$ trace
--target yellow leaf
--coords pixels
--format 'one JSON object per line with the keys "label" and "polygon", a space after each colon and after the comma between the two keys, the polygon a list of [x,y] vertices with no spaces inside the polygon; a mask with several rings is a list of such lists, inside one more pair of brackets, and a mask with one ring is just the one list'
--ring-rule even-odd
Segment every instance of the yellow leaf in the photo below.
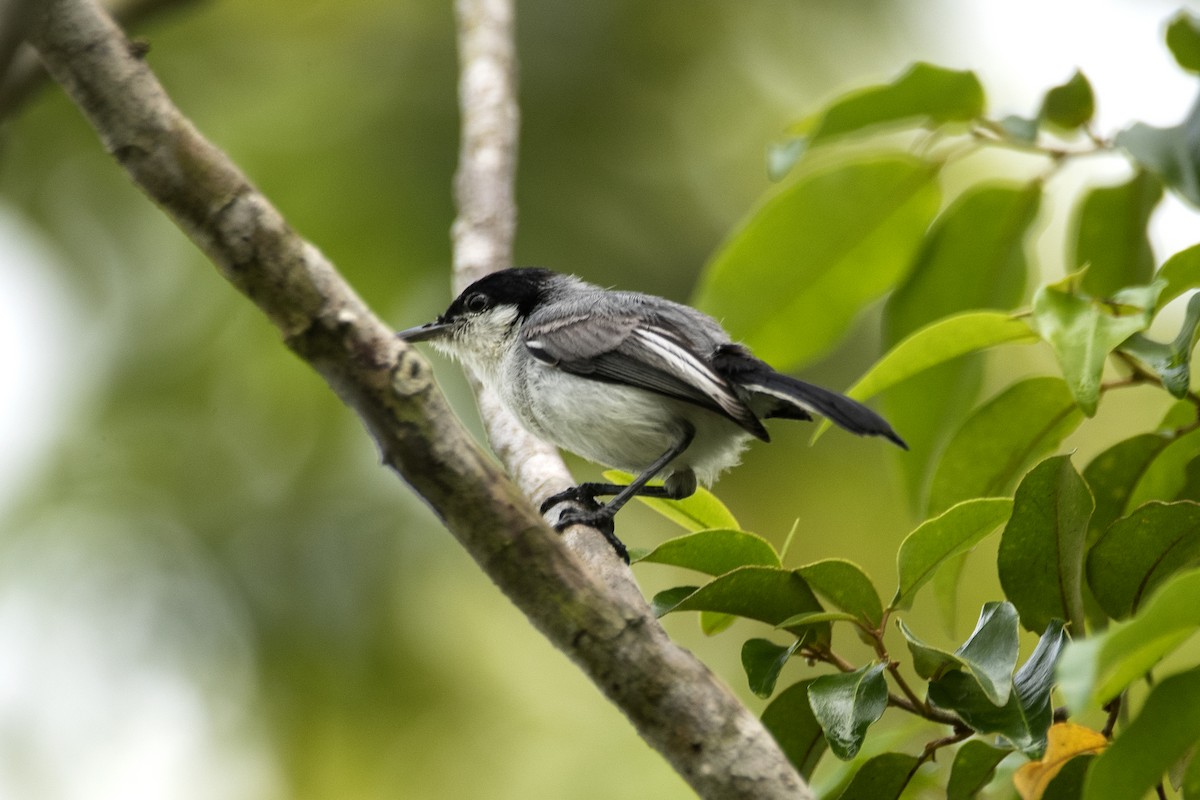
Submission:
{"label": "yellow leaf", "polygon": [[1047,748],[1044,756],[1041,760],[1028,763],[1019,768],[1013,777],[1014,785],[1023,800],[1039,800],[1050,783],[1070,759],[1082,755],[1100,753],[1108,743],[1102,734],[1086,727],[1067,722],[1053,724],[1049,729]]}

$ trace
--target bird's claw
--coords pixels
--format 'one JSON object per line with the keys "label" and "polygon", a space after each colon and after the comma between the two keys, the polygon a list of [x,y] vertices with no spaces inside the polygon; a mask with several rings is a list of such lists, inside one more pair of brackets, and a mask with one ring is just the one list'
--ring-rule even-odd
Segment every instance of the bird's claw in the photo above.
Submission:
{"label": "bird's claw", "polygon": [[578,524],[593,528],[599,531],[613,548],[616,553],[626,564],[630,563],[627,548],[615,534],[615,527],[613,519],[614,514],[603,506],[598,505],[593,498],[589,498],[586,504],[592,507],[583,509],[573,507],[569,507],[563,510],[553,528],[560,533],[569,527]]}

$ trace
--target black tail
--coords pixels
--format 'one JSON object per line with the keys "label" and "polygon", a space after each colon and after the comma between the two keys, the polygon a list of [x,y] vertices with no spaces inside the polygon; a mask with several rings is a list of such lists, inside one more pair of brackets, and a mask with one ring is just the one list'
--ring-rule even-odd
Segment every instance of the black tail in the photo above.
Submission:
{"label": "black tail", "polygon": [[855,434],[881,436],[907,450],[907,444],[880,415],[857,401],[835,392],[782,374],[735,345],[723,348],[714,359],[714,367],[738,385],[755,395],[763,405],[754,409],[763,416],[810,420],[810,413],[820,414],[835,424]]}

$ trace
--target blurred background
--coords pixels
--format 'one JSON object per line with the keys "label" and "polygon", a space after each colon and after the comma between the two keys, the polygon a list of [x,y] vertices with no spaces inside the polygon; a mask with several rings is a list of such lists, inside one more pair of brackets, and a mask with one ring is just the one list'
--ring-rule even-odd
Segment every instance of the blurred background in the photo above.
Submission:
{"label": "blurred background", "polygon": [[[51,86],[0,128],[0,798],[688,798],[691,792],[584,678],[507,603],[408,488],[383,469],[365,431],[316,376],[280,346],[276,333],[126,179],[73,107]],[[1180,3],[1124,0],[852,2],[660,0],[583,3],[518,2],[522,116],[517,263],[571,271],[593,281],[686,300],[719,243],[768,189],[763,153],[787,126],[845,88],[892,78],[915,59],[979,71],[994,115],[1034,112],[1043,91],[1082,67],[1097,90],[1100,131],[1110,133],[1133,119],[1170,125],[1182,117],[1194,90],[1161,44],[1161,25]],[[422,0],[197,0],[144,22],[136,32],[152,44],[149,61],[181,109],[246,171],[301,232],[325,252],[380,315],[399,328],[426,321],[447,305],[452,176],[457,149],[456,60],[451,3]],[[744,525],[779,544],[799,518],[790,566],[836,555],[858,561],[886,593],[895,580],[894,549],[915,521],[884,447],[835,433],[808,447],[809,428],[783,425],[716,488]],[[741,639],[763,633],[746,621],[711,641],[684,615],[666,624],[756,709],[737,660]],[[845,389],[878,355],[877,319],[866,314],[844,346],[804,371],[807,378]],[[1032,246],[1045,275],[1063,271],[1062,215],[1047,209]],[[1154,225],[1161,256],[1193,242],[1194,220],[1169,200]],[[680,532],[640,508],[623,518],[622,536],[644,547]],[[978,555],[979,585],[962,605],[961,633],[997,590],[987,556]],[[454,366],[436,361],[442,382],[465,421],[478,431],[473,402]],[[634,568],[647,593],[688,580],[660,566]],[[1127,405],[1107,404],[1092,431],[1118,427]],[[1002,369],[1035,371],[1039,355],[1022,352]],[[1074,445],[1089,456],[1110,442],[1102,435]],[[1105,174],[1062,175],[1062,187]]]}

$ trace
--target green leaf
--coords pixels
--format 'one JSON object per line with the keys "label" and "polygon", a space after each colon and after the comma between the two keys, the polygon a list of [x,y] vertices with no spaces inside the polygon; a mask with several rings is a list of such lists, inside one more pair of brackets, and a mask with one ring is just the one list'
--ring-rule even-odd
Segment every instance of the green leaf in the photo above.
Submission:
{"label": "green leaf", "polygon": [[907,337],[886,354],[852,387],[847,391],[847,395],[861,402],[928,369],[966,354],[1009,343],[1034,343],[1038,337],[1024,321],[1002,312],[981,311],[964,313],[937,321]]}
{"label": "green leaf", "polygon": [[856,755],[861,746],[868,727],[880,718],[887,706],[888,690],[884,674],[885,664],[867,665],[853,672],[821,676],[811,682],[808,688],[809,701],[816,718],[821,725],[830,748],[839,759],[848,760]]}
{"label": "green leaf", "polygon": [[1007,115],[999,120],[1000,127],[1005,136],[1020,143],[1031,144],[1037,140],[1039,128],[1039,120],[1013,115]]}
{"label": "green leaf", "polygon": [[1144,168],[1154,173],[1170,188],[1194,206],[1200,206],[1200,102],[1195,102],[1184,121],[1175,127],[1161,128],[1139,122],[1116,135],[1115,144],[1126,150],[1132,158]]}
{"label": "green leaf", "polygon": [[778,556],[769,542],[754,534],[736,530],[714,529],[699,531],[665,541],[638,559],[639,562],[667,564],[687,568],[715,576],[723,574],[739,567],[751,565],[779,567],[780,563]]}
{"label": "green leaf", "polygon": [[1149,283],[1156,264],[1146,230],[1149,218],[1162,198],[1162,187],[1158,178],[1144,170],[1139,170],[1129,181],[1112,186],[1098,187],[1087,194],[1075,219],[1075,248],[1074,263],[1077,269],[1087,268],[1082,277],[1082,290],[1094,297],[1106,299],[1125,287]]}
{"label": "green leaf", "polygon": [[812,680],[797,682],[783,691],[763,710],[762,719],[764,725],[778,743],[789,760],[807,782],[827,747],[822,729],[811,709],[808,697],[808,688]]}
{"label": "green leaf", "polygon": [[1146,595],[1175,573],[1200,565],[1200,505],[1189,501],[1171,503],[1152,502],[1138,508],[1129,515],[1113,523],[1089,551],[1087,559],[1087,577],[1093,594],[1102,608],[1114,619],[1126,618],[1135,612]]}
{"label": "green leaf", "polygon": [[1168,25],[1166,32],[1166,40],[1168,47],[1179,65],[1185,70],[1196,73],[1200,73],[1200,20],[1184,10],[1180,10],[1172,19]]}
{"label": "green leaf", "polygon": [[1071,758],[1061,769],[1057,775],[1049,782],[1041,796],[1040,800],[1077,800],[1083,796],[1083,787],[1090,769],[1096,759],[1095,755],[1086,754]]}
{"label": "green leaf", "polygon": [[935,221],[923,241],[911,274],[889,299],[886,306],[884,326],[886,343],[893,344],[930,323],[966,310],[1007,309],[1019,302],[1025,285],[1028,266],[1026,247],[1029,230],[1039,211],[1043,186],[1039,180],[1028,184],[988,183],[971,188],[955,199]]}
{"label": "green leaf", "polygon": [[700,587],[690,586],[681,586],[663,590],[655,594],[650,603],[652,611],[656,617],[661,617],[673,610],[683,600],[697,591]]}
{"label": "green leaf", "polygon": [[973,679],[990,702],[1001,707],[1008,701],[1019,650],[1018,623],[1016,609],[1010,603],[988,602],[983,608],[975,630],[962,646],[952,653],[932,647],[915,636],[903,621],[898,624],[913,656],[913,665],[918,675],[928,680],[936,680],[951,670],[961,670]]}
{"label": "green leaf", "polygon": [[[657,616],[680,611],[712,611],[761,621],[771,625],[776,625],[800,613],[823,610],[805,581],[795,571],[759,566],[746,566],[725,574],[685,596],[672,595],[660,604],[657,594],[652,604]],[[673,605],[668,605],[668,601],[675,601]],[[827,626],[824,635],[828,636]]]}
{"label": "green leaf", "polygon": [[[1024,321],[1000,312],[985,311],[965,313],[943,319],[931,324],[907,337],[888,352],[852,387],[845,393],[862,402],[925,371],[967,354],[1004,344],[1017,343],[1025,344],[1037,342],[1037,336]],[[823,420],[812,437],[814,442],[830,424]]]}
{"label": "green leaf", "polygon": [[984,91],[978,79],[972,72],[950,70],[919,62],[890,84],[862,89],[846,95],[833,102],[816,123],[809,138],[810,146],[848,134],[858,133],[881,125],[910,122],[929,124],[970,121],[982,115],[984,108]]}
{"label": "green leaf", "polygon": [[776,625],[777,628],[786,629],[799,628],[821,622],[834,622],[838,621],[853,622],[858,622],[860,617],[843,611],[823,611],[821,612],[804,612],[791,617]]}
{"label": "green leaf", "polygon": [[1019,611],[1022,625],[1032,631],[1044,630],[1053,618],[1069,620],[1076,631],[1083,633],[1082,576],[1088,524],[1094,505],[1089,488],[1070,462],[1070,456],[1049,457],[1027,474],[1016,491],[1013,512],[1002,534],[998,556],[998,569],[1002,589]]}
{"label": "green leaf", "polygon": [[1108,354],[1133,334],[1145,329],[1150,323],[1156,298],[1162,287],[1162,283],[1123,290],[1116,294],[1111,302],[1102,302],[1079,293],[1080,273],[1075,273],[1059,283],[1042,287],[1035,296],[1033,304],[1034,326],[1054,350],[1064,377],[1085,415],[1094,416],[1098,405],[1102,372]]}
{"label": "green leaf", "polygon": [[1067,82],[1048,91],[1044,98],[1039,117],[1058,127],[1070,130],[1078,129],[1090,122],[1095,112],[1095,99],[1091,85],[1081,71],[1077,70]]}
{"label": "green leaf", "polygon": [[[669,500],[638,497],[646,505],[682,527],[692,532],[710,529],[720,529],[741,530],[740,526],[733,514],[715,495],[703,488],[697,488],[694,494],[681,500]],[[617,470],[607,470],[602,473],[606,480],[620,484],[628,484],[635,477],[629,473]]]}
{"label": "green leaf", "polygon": [[838,796],[838,800],[897,800],[901,795],[921,763],[917,757],[899,753],[883,753],[868,760],[859,768],[845,790]]}
{"label": "green leaf", "polygon": [[1170,440],[1146,466],[1130,494],[1126,509],[1131,510],[1151,501],[1175,500],[1185,488],[1187,479],[1187,466],[1200,455],[1200,430],[1195,430]]}
{"label": "green leaf", "polygon": [[993,497],[1007,494],[1030,462],[1054,449],[1068,433],[1078,425],[1082,417],[1065,383],[1057,378],[1039,377],[1017,382],[977,409],[957,431],[947,446],[933,477],[930,491],[929,512],[939,513],[957,502],[978,497]]}
{"label": "green leaf", "polygon": [[1140,712],[1094,763],[1086,781],[1084,795],[1085,800],[1120,800],[1145,796],[1162,780],[1165,772],[1200,741],[1200,667],[1168,678],[1153,688]]}
{"label": "green leaf", "polygon": [[1086,270],[1082,277],[1082,290],[1095,297],[1106,298],[1126,287],[1148,283],[1154,271],[1155,262],[1147,232],[1149,218],[1162,198],[1162,185],[1155,175],[1140,169],[1125,183],[1095,188],[1085,197],[1075,221],[1075,267]]}
{"label": "green leaf", "polygon": [[1095,508],[1089,523],[1088,544],[1094,543],[1112,522],[1127,513],[1129,499],[1133,490],[1154,460],[1171,441],[1167,436],[1147,432],[1119,442],[1096,456],[1084,470],[1083,476],[1090,488],[1095,502]]}
{"label": "green leaf", "polygon": [[995,747],[977,739],[972,739],[963,744],[956,753],[952,766],[947,786],[947,800],[970,800],[992,781],[997,765],[1013,751],[1009,748]]}
{"label": "green leaf", "polygon": [[1090,707],[1106,703],[1147,672],[1162,658],[1195,634],[1200,623],[1200,571],[1194,570],[1176,575],[1160,586],[1130,619],[1114,623],[1104,632],[1070,644],[1064,653],[1058,671],[1058,687],[1073,715]]}
{"label": "green leaf", "polygon": [[1166,260],[1157,274],[1158,279],[1165,281],[1166,285],[1158,299],[1155,311],[1161,310],[1165,305],[1187,291],[1196,288],[1200,288],[1200,243],[1176,253]]}
{"label": "green leaf", "polygon": [[[927,324],[968,309],[1009,309],[1021,303],[1029,267],[1026,252],[1027,238],[1041,203],[1042,184],[1036,181],[1025,185],[989,183],[965,191],[935,220],[918,253],[912,273],[887,301],[883,323],[883,342],[888,348]],[[932,458],[976,400],[982,376],[978,356],[968,356],[924,372],[891,389],[886,400],[887,417],[897,430],[903,430],[909,451],[895,461],[903,471],[915,506]]]}
{"label": "green leaf", "polygon": [[874,627],[878,627],[882,620],[882,604],[871,580],[858,565],[844,559],[827,559],[798,568],[797,572],[803,577],[810,587],[837,607]]}
{"label": "green leaf", "polygon": [[1176,398],[1185,398],[1191,388],[1190,365],[1192,352],[1200,335],[1200,293],[1196,293],[1189,301],[1184,321],[1175,339],[1169,343],[1161,343],[1150,339],[1141,334],[1135,334],[1122,344],[1119,349],[1136,357],[1153,370],[1161,379],[1165,388]]}
{"label": "green leaf", "polygon": [[748,680],[749,687],[756,696],[767,699],[774,691],[779,674],[786,663],[801,645],[802,639],[797,639],[789,646],[780,646],[766,639],[754,638],[746,641],[742,646],[741,655],[742,664]]}
{"label": "green leaf", "polygon": [[1012,500],[1008,498],[976,498],[952,506],[939,516],[927,520],[905,538],[901,544],[897,555],[898,587],[889,608],[896,610],[910,609],[917,591],[924,586],[947,559],[968,551],[1007,520],[1012,510]]}
{"label": "green leaf", "polygon": [[[938,208],[937,168],[904,155],[861,160],[804,176],[770,195],[724,243],[706,269],[695,304],[722,321],[731,332],[780,370],[792,370],[824,354],[841,339],[860,310],[903,278],[927,226]],[[796,320],[804,320],[804,336],[796,336]]]}
{"label": "green leaf", "polygon": [[701,631],[707,636],[714,636],[727,629],[736,621],[736,616],[717,612],[705,611],[700,612],[699,620]]}
{"label": "green leaf", "polygon": [[1045,748],[1046,734],[1052,720],[1050,700],[1055,666],[1066,640],[1061,621],[1056,619],[1048,627],[1031,656],[1013,678],[1013,690],[1004,706],[993,704],[974,679],[962,671],[950,671],[929,685],[928,697],[935,705],[957,712],[968,725],[980,733],[1001,735],[1028,756],[1035,757]]}

